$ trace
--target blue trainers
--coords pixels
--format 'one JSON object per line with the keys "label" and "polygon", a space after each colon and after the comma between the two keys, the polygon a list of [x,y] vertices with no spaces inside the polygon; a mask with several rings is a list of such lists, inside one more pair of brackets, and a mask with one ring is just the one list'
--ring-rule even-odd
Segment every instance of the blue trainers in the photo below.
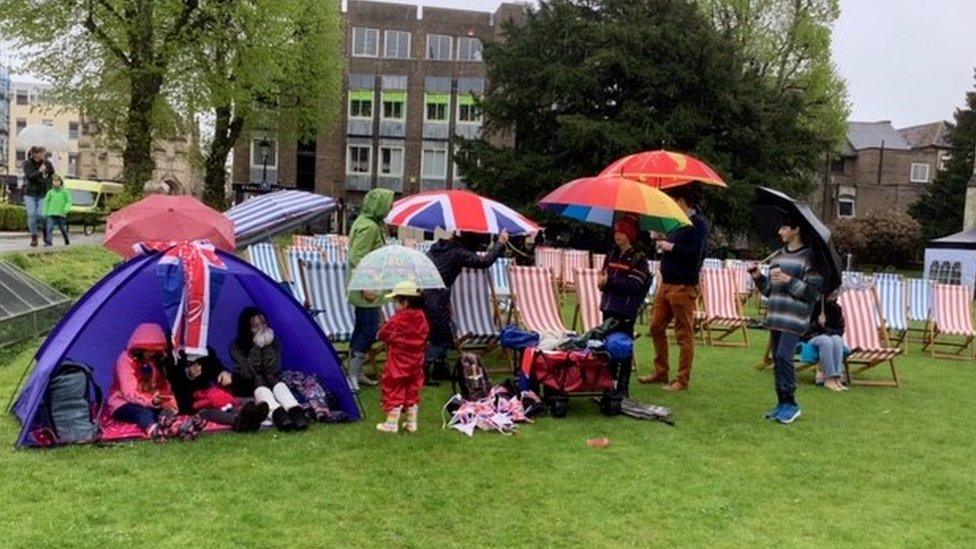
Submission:
{"label": "blue trainers", "polygon": [[800,417],[801,411],[798,405],[794,404],[784,404],[780,409],[779,414],[774,419],[778,422],[784,424],[790,424]]}
{"label": "blue trainers", "polygon": [[763,416],[765,419],[774,420],[779,415],[780,411],[784,404],[778,404]]}

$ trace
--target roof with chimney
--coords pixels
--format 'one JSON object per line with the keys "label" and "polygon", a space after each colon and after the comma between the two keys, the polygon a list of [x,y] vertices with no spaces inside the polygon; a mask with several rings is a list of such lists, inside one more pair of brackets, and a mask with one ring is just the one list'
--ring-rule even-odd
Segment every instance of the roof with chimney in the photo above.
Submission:
{"label": "roof with chimney", "polygon": [[926,148],[930,147],[943,148],[950,148],[951,145],[948,139],[948,134],[951,127],[949,123],[943,120],[935,122],[908,127],[897,130],[912,148]]}

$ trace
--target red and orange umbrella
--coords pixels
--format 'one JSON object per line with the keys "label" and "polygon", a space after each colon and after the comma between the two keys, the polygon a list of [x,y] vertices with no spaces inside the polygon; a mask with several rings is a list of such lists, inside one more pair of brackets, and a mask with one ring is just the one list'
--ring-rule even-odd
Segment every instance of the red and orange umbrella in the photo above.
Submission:
{"label": "red and orange umbrella", "polygon": [[633,214],[637,216],[642,229],[668,233],[677,228],[691,224],[689,219],[677,203],[660,190],[627,178],[611,176],[583,178],[571,181],[561,186],[544,197],[538,204],[542,209],[578,220],[612,226],[615,213]]}
{"label": "red and orange umbrella", "polygon": [[695,181],[726,188],[725,183],[716,171],[704,162],[690,155],[663,150],[637,153],[623,157],[613,162],[598,175],[603,176],[618,176],[634,180],[656,188],[663,189],[682,185]]}

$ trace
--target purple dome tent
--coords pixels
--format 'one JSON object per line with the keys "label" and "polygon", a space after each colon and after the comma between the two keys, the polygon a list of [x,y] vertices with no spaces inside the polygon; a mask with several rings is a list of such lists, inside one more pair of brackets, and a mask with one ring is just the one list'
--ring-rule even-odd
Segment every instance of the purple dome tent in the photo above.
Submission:
{"label": "purple dome tent", "polygon": [[[116,360],[136,326],[144,322],[155,322],[167,328],[168,323],[162,300],[162,286],[155,270],[160,254],[132,258],[108,274],[83,296],[52,331],[35,355],[36,365],[13,408],[23,425],[16,445],[36,445],[31,436],[39,411],[43,406],[51,373],[67,358],[88,365],[93,369],[95,380],[107,397],[113,379]],[[361,418],[357,402],[348,388],[336,351],[302,306],[275,282],[250,264],[228,253],[217,251],[227,268],[219,296],[211,309],[209,343],[229,369],[234,367],[228,350],[236,334],[238,314],[247,306],[256,306],[264,312],[282,344],[284,370],[295,370],[318,376],[328,391],[336,396],[342,410],[352,419]]]}

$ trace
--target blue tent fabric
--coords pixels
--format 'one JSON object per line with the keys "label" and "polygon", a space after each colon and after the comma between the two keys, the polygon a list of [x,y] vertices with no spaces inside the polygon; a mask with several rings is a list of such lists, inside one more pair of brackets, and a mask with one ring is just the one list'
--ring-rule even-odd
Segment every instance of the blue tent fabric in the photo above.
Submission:
{"label": "blue tent fabric", "polygon": [[[92,366],[95,380],[107,397],[113,379],[116,360],[136,326],[144,322],[154,322],[169,328],[163,300],[163,289],[156,271],[159,254],[134,258],[116,268],[86,293],[52,331],[35,355],[36,365],[13,409],[23,425],[17,444],[21,446],[35,445],[30,436],[42,407],[51,374],[66,358]],[[234,368],[229,351],[234,338],[239,314],[246,306],[256,306],[264,312],[282,344],[284,369],[304,372],[319,377],[327,390],[337,398],[340,409],[353,419],[360,419],[359,408],[347,385],[335,350],[301,305],[275,282],[250,264],[228,253],[217,251],[227,268],[218,299],[212,304],[209,341],[227,368]]]}

